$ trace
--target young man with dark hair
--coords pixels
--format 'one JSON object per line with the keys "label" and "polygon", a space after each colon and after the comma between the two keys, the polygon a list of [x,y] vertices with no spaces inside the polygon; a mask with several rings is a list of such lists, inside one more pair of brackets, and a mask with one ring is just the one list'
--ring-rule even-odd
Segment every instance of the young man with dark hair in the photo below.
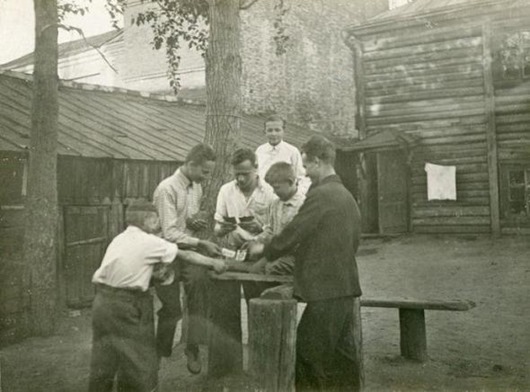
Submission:
{"label": "young man with dark hair", "polygon": [[[199,211],[202,194],[202,182],[210,176],[215,163],[216,157],[212,148],[205,144],[198,144],[190,150],[183,165],[175,171],[172,176],[165,179],[159,184],[154,193],[153,202],[157,209],[160,217],[163,238],[177,244],[180,248],[194,249],[209,256],[220,256],[220,248],[212,242],[200,239],[194,236],[195,232],[206,226],[206,221]],[[187,328],[182,328],[187,332],[185,353],[187,357],[188,369],[193,374],[199,373],[202,367],[200,359],[199,343],[206,343],[206,326],[204,322],[206,318],[206,310],[203,305],[207,278],[204,274],[204,270],[193,266],[186,266],[179,271],[184,282],[185,297],[187,314]],[[177,279],[171,285],[163,286],[157,285],[157,294],[162,303],[162,307],[158,312],[157,341],[158,353],[160,357],[169,357],[172,352],[173,341],[177,323],[182,316],[180,301],[180,284]]]}
{"label": "young man with dark hair", "polygon": [[228,246],[234,249],[239,249],[243,244],[263,231],[264,220],[268,207],[275,197],[272,188],[259,177],[256,156],[252,150],[246,148],[242,148],[235,151],[231,160],[235,179],[223,185],[220,189],[217,199],[216,211],[214,217],[216,222],[214,230],[215,234],[220,237],[227,236]]}
{"label": "young man with dark hair", "polygon": [[284,141],[286,121],[276,113],[266,118],[264,125],[264,132],[268,142],[259,146],[256,150],[256,154],[258,162],[258,168],[260,177],[265,178],[266,173],[273,164],[277,162],[285,162],[291,164],[294,170],[299,183],[300,192],[305,193],[310,185],[310,181],[305,177],[305,173],[300,152],[296,147]]}
{"label": "young man with dark hair", "polygon": [[89,392],[109,392],[113,390],[114,379],[117,374],[117,390],[144,392],[156,390],[158,382],[158,359],[155,340],[152,297],[148,291],[149,283],[153,273],[153,268],[158,264],[170,265],[176,257],[179,261],[213,269],[221,274],[226,268],[223,261],[208,258],[194,252],[178,250],[177,245],[153,235],[161,229],[155,207],[146,202],[128,206],[126,213],[127,229],[112,240],[107,249],[101,265],[95,273],[92,281],[97,286],[92,312],[93,336],[89,383]]}
{"label": "young man with dark hair", "polygon": [[341,182],[334,169],[335,149],[332,143],[322,136],[313,136],[302,148],[302,156],[307,175],[311,178],[312,184],[298,213],[279,235],[274,236],[268,245],[253,243],[249,248],[249,253],[256,258],[262,255],[269,261],[294,251],[295,256],[294,279],[294,296],[307,304],[297,330],[296,365],[296,391],[313,390],[360,390],[358,371],[356,364],[357,351],[353,341],[354,333],[354,306],[359,306],[355,298],[360,296],[361,292],[355,255],[359,243],[361,223],[359,209],[353,197]]}

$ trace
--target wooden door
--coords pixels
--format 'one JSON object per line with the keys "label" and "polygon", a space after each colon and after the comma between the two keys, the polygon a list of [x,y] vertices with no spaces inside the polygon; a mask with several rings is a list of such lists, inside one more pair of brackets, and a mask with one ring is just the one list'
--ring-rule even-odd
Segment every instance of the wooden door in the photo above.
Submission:
{"label": "wooden door", "polygon": [[378,210],[379,230],[381,234],[396,233],[403,233],[409,231],[409,204],[408,191],[409,177],[404,155],[401,151],[390,151],[377,153],[378,193]]}
{"label": "wooden door", "polygon": [[100,264],[109,241],[109,214],[110,208],[106,206],[66,206],[64,210],[64,232],[65,246],[63,268],[64,285],[67,305],[76,307],[89,305],[94,297],[94,288],[91,282],[92,276]]}

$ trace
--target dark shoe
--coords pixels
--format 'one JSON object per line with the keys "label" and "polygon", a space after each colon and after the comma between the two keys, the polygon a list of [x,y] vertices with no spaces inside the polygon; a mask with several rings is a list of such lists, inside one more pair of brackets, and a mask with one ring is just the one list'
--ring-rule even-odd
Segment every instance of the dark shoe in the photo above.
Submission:
{"label": "dark shoe", "polygon": [[190,373],[194,374],[198,374],[202,371],[202,366],[199,352],[193,352],[189,350],[185,350],[185,354],[187,358],[187,368]]}

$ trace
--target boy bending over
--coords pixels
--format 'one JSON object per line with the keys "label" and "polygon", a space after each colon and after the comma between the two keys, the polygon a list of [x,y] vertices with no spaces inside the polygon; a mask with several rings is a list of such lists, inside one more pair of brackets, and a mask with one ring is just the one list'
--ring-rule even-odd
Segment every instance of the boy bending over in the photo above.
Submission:
{"label": "boy bending over", "polygon": [[218,273],[224,272],[226,268],[223,261],[206,257],[191,251],[178,250],[176,245],[154,235],[160,228],[157,212],[154,206],[147,202],[129,206],[126,213],[127,229],[114,238],[107,248],[101,265],[94,275],[92,281],[96,286],[96,295],[93,303],[92,314],[93,337],[89,384],[89,392],[99,392],[112,391],[114,378],[117,374],[118,390],[145,392],[156,390],[158,382],[158,361],[155,341],[152,297],[148,290],[154,267],[161,263],[166,266],[175,260],[214,269]]}

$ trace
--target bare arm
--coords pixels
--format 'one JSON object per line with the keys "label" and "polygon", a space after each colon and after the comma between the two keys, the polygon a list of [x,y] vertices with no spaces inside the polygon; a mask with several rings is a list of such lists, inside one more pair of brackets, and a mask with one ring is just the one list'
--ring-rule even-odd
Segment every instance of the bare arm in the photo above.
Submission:
{"label": "bare arm", "polygon": [[218,273],[226,272],[226,265],[224,261],[220,259],[216,259],[205,256],[193,251],[185,250],[180,250],[177,254],[176,260],[211,269]]}

